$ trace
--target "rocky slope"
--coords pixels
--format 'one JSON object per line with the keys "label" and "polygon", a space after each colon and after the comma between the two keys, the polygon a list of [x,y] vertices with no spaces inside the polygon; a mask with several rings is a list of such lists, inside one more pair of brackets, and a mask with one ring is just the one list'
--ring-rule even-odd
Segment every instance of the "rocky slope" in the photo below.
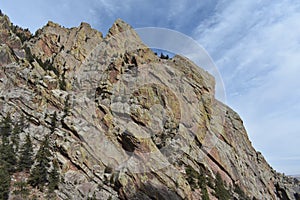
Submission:
{"label": "rocky slope", "polygon": [[[60,179],[59,187],[55,191],[57,199],[206,199],[221,199],[219,185],[230,195],[229,199],[299,199],[300,185],[295,179],[281,175],[273,170],[258,151],[252,147],[242,121],[237,113],[214,98],[215,79],[209,74],[184,57],[176,56],[171,59],[161,59],[145,46],[131,27],[119,19],[114,23],[106,37],[86,23],[82,23],[79,27],[68,29],[51,22],[36,32],[34,36],[27,31],[12,25],[7,16],[3,15],[0,19],[0,102],[0,112],[3,119],[9,112],[15,121],[23,114],[29,123],[20,139],[28,132],[33,141],[35,153],[39,147],[43,138],[51,132],[52,158],[58,160]],[[31,195],[35,192],[40,200],[48,197],[43,193],[29,186]],[[55,111],[57,122],[53,134],[51,130],[51,117]],[[17,199],[17,195],[11,192],[10,199]],[[28,173],[23,174],[24,181],[29,177]],[[12,179],[11,191],[14,190]]]}

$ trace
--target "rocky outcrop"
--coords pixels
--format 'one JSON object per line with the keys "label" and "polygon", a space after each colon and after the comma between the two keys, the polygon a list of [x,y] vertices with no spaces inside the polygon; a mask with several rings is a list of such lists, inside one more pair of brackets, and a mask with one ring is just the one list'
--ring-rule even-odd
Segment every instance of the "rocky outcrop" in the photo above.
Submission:
{"label": "rocky outcrop", "polygon": [[[201,199],[205,188],[211,200],[216,198],[216,175],[220,174],[232,197],[236,199],[299,199],[299,182],[276,172],[269,165],[260,153],[255,151],[250,142],[242,121],[238,114],[228,107],[214,98],[215,81],[212,76],[186,58],[178,55],[170,59],[161,59],[145,46],[131,27],[120,19],[115,22],[106,37],[86,23],[82,23],[79,27],[68,29],[52,22],[39,29],[33,37],[24,30],[15,31],[7,16],[1,16],[0,37],[0,102],[0,109],[2,117],[9,112],[14,119],[24,114],[30,123],[25,132],[29,133],[34,140],[35,150],[39,147],[41,141],[50,131],[51,114],[57,113],[57,126],[52,137],[53,155],[59,162],[59,168],[62,179],[56,192],[57,199],[85,199],[89,197],[99,199]],[[204,177],[200,182],[196,177]]]}

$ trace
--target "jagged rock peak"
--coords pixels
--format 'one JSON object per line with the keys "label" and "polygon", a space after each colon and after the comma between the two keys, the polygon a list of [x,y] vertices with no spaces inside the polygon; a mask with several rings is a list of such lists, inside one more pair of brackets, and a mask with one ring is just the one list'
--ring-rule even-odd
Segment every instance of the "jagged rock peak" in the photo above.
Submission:
{"label": "jagged rock peak", "polygon": [[48,21],[48,24],[47,22],[46,26],[55,27],[61,27],[59,24],[52,21]]}
{"label": "jagged rock peak", "polygon": [[8,16],[4,15],[0,15],[0,29],[10,29],[11,27],[11,23]]}
{"label": "jagged rock peak", "polygon": [[102,33],[99,31],[93,28],[92,28],[90,24],[85,22],[81,22],[79,26],[77,27],[65,28],[67,27],[62,26],[59,24],[52,21],[48,21],[46,25],[37,31],[36,35],[38,35],[42,33],[42,32],[46,32],[50,30],[53,31],[58,30],[56,31],[66,30],[64,31],[80,30],[82,29],[86,31],[84,32],[97,32],[102,38]]}
{"label": "jagged rock peak", "polygon": [[119,17],[113,24],[111,28],[110,28],[108,32],[107,37],[110,37],[123,32],[126,31],[133,31],[133,28],[128,24],[121,19]]}

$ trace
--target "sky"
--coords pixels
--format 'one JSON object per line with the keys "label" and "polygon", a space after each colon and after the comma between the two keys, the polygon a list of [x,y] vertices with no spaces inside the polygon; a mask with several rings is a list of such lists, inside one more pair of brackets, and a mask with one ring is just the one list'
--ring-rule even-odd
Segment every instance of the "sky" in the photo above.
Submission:
{"label": "sky", "polygon": [[135,28],[154,27],[166,28],[182,33],[193,39],[204,48],[213,60],[223,80],[226,93],[225,103],[237,111],[243,120],[253,146],[262,153],[274,169],[285,174],[300,174],[300,59],[300,0],[205,0],[166,0],[162,1],[156,0],[126,0],[122,1],[112,0],[54,0],[50,1],[42,0],[37,1],[29,0],[3,0],[0,4],[0,9],[9,16],[13,23],[22,27],[30,29],[33,33],[39,28],[46,24],[50,20],[56,22],[66,27],[72,27],[77,26],[83,21],[90,23],[93,27],[105,34],[116,19],[121,18]]}

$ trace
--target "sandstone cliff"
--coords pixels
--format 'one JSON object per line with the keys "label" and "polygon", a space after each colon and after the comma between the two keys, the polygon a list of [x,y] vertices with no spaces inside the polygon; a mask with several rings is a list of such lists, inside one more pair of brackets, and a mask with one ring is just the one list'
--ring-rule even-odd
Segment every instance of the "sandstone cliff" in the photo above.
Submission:
{"label": "sandstone cliff", "polygon": [[[86,23],[82,23],[79,27],[69,29],[51,22],[32,35],[27,31],[12,25],[7,16],[0,16],[0,112],[3,119],[9,112],[14,121],[24,115],[29,123],[20,136],[23,141],[27,132],[31,136],[36,152],[44,138],[50,134],[51,158],[57,160],[59,165],[60,183],[54,192],[57,199],[202,199],[206,195],[211,199],[221,198],[218,193],[219,176],[230,199],[299,199],[299,182],[292,178],[281,175],[272,169],[260,153],[255,151],[250,142],[242,121],[237,113],[214,98],[215,81],[213,77],[189,60],[178,55],[170,59],[161,59],[145,46],[131,27],[121,20],[115,22],[106,37]],[[45,191],[41,192],[29,185],[31,195],[35,195],[40,199],[48,198]],[[56,128],[51,132],[51,118],[55,112]],[[12,179],[10,199],[18,198],[13,192],[15,179]],[[26,181],[29,175],[28,171],[20,175]]]}

